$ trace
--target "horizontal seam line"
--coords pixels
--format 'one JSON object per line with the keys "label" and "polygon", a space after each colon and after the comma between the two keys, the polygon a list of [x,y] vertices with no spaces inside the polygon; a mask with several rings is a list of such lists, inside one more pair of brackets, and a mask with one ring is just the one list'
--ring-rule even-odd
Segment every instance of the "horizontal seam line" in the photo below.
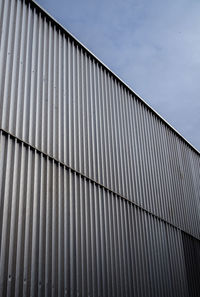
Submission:
{"label": "horizontal seam line", "polygon": [[88,176],[80,172],[74,168],[66,164],[52,156],[42,151],[38,148],[25,141],[13,134],[2,128],[0,128],[0,132],[1,131],[6,134],[20,142],[27,146],[43,155],[59,164],[63,166],[84,178],[92,182],[97,185],[113,194],[126,201],[130,203],[147,213],[158,219],[171,226],[188,235],[194,238],[199,241],[200,241],[200,239],[194,235],[186,231],[163,218],[148,210],[143,207],[135,202],[130,200],[124,196],[117,192],[116,192]]}

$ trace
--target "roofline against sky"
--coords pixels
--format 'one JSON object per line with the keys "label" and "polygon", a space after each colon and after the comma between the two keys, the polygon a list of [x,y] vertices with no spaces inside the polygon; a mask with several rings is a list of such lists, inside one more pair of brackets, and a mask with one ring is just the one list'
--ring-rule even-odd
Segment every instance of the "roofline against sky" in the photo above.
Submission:
{"label": "roofline against sky", "polygon": [[62,25],[52,16],[42,7],[34,0],[24,0],[26,1],[33,4],[36,8],[40,10],[41,13],[45,14],[46,17],[55,23],[55,25],[71,38],[78,44],[95,59],[99,63],[116,78],[132,93],[146,106],[157,116],[174,132],[188,145],[199,155],[200,155],[200,151],[196,148],[179,132],[166,120],[157,112],[139,95],[126,83],[117,75],[93,53],[83,44],[71,33]]}

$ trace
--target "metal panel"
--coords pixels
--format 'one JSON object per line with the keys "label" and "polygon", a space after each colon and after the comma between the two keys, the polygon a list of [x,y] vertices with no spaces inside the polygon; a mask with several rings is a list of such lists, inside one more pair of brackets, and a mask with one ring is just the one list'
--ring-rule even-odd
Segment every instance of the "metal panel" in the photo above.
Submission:
{"label": "metal panel", "polygon": [[200,288],[200,284],[199,280],[200,276],[200,244],[198,240],[196,240],[192,237],[183,233],[182,235],[184,251],[186,267],[188,283],[189,292],[189,296],[193,297],[197,297],[199,296]]}
{"label": "metal panel", "polygon": [[194,158],[199,159],[199,154],[191,147],[139,98],[81,45],[58,25],[33,3],[17,0],[1,0],[0,9],[1,20],[0,35],[1,48],[0,56],[0,127],[44,152],[84,174],[162,218],[199,238],[200,234],[199,227],[200,223],[199,212],[200,194],[196,190],[200,185],[200,179],[194,176],[193,163]]}
{"label": "metal panel", "polygon": [[198,296],[200,265],[199,251],[200,225],[200,162],[199,153],[189,144],[138,96],[71,35],[32,1],[18,0],[0,0],[0,297],[20,296],[146,296],[182,297]]}
{"label": "metal panel", "polygon": [[118,196],[73,171],[52,159],[7,135],[0,133],[0,219],[0,296],[147,296],[168,296],[188,296],[187,278],[182,241],[181,231],[173,227]]}

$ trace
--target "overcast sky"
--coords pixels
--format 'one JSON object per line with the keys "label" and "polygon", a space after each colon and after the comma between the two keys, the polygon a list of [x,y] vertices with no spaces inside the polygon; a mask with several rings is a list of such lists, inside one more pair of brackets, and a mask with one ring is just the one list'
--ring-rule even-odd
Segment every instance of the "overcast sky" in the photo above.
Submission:
{"label": "overcast sky", "polygon": [[99,1],[81,0],[35,0],[53,16],[122,79],[190,142],[200,151],[200,0],[114,0],[103,0]]}

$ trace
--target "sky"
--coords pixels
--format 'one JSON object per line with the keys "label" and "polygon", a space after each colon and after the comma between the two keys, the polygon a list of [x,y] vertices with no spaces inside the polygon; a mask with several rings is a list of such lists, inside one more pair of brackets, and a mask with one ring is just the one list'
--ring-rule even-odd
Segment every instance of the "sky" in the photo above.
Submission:
{"label": "sky", "polygon": [[99,1],[93,0],[37,0],[35,1],[47,11],[70,32],[101,60],[138,94],[194,146],[200,151],[200,0],[103,0]]}

